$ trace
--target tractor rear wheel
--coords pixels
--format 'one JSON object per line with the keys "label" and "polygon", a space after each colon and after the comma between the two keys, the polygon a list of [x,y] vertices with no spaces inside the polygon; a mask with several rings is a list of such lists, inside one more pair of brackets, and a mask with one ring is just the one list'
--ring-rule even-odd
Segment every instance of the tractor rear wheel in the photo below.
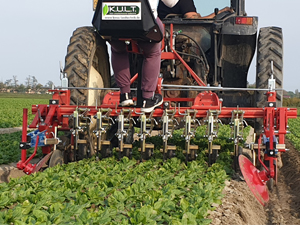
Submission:
{"label": "tractor rear wheel", "polygon": [[70,38],[70,42],[67,49],[67,54],[65,58],[65,67],[64,72],[66,72],[69,80],[69,87],[78,87],[78,89],[71,89],[71,104],[86,105],[96,105],[96,99],[99,105],[100,99],[102,100],[106,92],[98,90],[84,90],[79,87],[105,88],[109,88],[111,83],[110,68],[109,59],[106,42],[95,32],[93,27],[80,27],[75,30],[72,37]]}
{"label": "tractor rear wheel", "polygon": [[[278,27],[265,27],[260,29],[259,36],[258,35],[257,53],[256,84],[256,88],[264,89],[268,89],[268,80],[271,74],[271,61],[273,61],[273,74],[276,81],[276,88],[283,88],[283,38],[282,29]],[[260,91],[256,91],[256,101],[257,107],[266,107],[267,101],[267,97],[264,92]],[[283,91],[277,91],[276,102],[276,107],[281,107],[282,105]],[[263,123],[262,119],[257,119],[256,129],[260,134],[262,123]]]}
{"label": "tractor rear wheel", "polygon": [[[64,71],[67,75],[69,80],[69,87],[78,87],[70,90],[71,94],[70,100],[72,105],[85,105],[89,106],[100,105],[105,95],[108,91],[80,89],[80,87],[87,88],[107,88],[111,87],[111,80],[109,58],[106,41],[99,36],[95,31],[93,27],[80,27],[74,31],[67,49],[67,54],[65,58],[65,67]],[[94,137],[88,137],[87,144],[84,146],[80,146],[80,150],[78,153],[82,159],[95,154],[94,145]],[[94,130],[95,122],[90,124],[90,131]],[[92,135],[95,135],[91,132],[88,132]]]}

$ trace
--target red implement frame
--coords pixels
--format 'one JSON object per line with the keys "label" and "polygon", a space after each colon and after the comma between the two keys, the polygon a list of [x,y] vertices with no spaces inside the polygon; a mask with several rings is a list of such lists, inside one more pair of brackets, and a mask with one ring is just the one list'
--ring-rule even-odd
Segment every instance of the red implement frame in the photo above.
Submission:
{"label": "red implement frame", "polygon": [[[36,115],[32,122],[28,127],[31,128],[38,128],[39,132],[46,130],[46,137],[51,138],[56,126],[58,131],[70,131],[68,116],[72,115],[77,108],[88,108],[87,116],[95,116],[99,109],[108,108],[112,109],[111,116],[118,116],[118,114],[122,108],[116,106],[119,102],[119,92],[111,92],[107,94],[103,100],[102,105],[97,107],[93,106],[78,106],[66,104],[69,102],[70,91],[51,90],[54,94],[54,96],[60,96],[60,100],[65,104],[62,105],[32,105],[32,113]],[[276,108],[272,107],[256,108],[247,107],[243,108],[239,107],[238,110],[244,111],[244,118],[264,118],[264,133],[270,140],[270,149],[273,149],[273,140],[274,136],[278,136],[279,144],[284,144],[285,139],[285,135],[287,132],[287,120],[290,118],[297,118],[297,108]],[[165,102],[171,101],[178,102],[193,102],[193,106],[189,107],[182,107],[179,109],[171,106],[170,109],[176,111],[174,117],[183,117],[182,112],[191,109],[197,110],[196,118],[206,118],[208,110],[220,110],[219,118],[231,118],[233,111],[238,109],[234,107],[222,107],[222,103],[215,93],[204,92],[199,94],[195,99],[189,98],[164,98]],[[30,160],[26,159],[26,149],[22,149],[21,161],[18,164],[18,168],[22,170],[28,165]],[[23,118],[23,129],[22,142],[26,142],[27,128],[27,111],[24,109]],[[273,163],[269,163],[270,167],[268,169],[259,157],[259,159],[266,169],[268,178],[275,178],[275,169]],[[154,110],[153,117],[162,118],[164,110],[160,108]],[[53,146],[52,145],[42,147],[43,154],[49,154],[52,150]],[[139,117],[140,113],[140,108],[133,108],[132,117]],[[270,157],[265,154],[264,161],[268,160],[271,161],[275,159],[274,157]],[[34,170],[34,164],[32,170],[25,170],[29,173]],[[260,147],[261,138],[260,136],[258,145]],[[276,92],[270,92],[275,96]],[[62,91],[62,95],[58,94]],[[279,151],[283,152],[286,150],[281,150]],[[28,158],[31,159],[33,155]]]}
{"label": "red implement frame", "polygon": [[[270,149],[273,149],[273,138],[278,135],[279,144],[284,144],[288,118],[297,118],[297,109],[278,108],[272,107],[258,108],[246,107],[242,108],[228,107],[222,107],[222,103],[216,94],[210,91],[200,92],[196,98],[164,98],[164,102],[192,102],[192,107],[181,107],[180,109],[173,107],[169,108],[175,112],[174,117],[183,117],[182,112],[193,109],[197,111],[196,118],[206,118],[208,110],[219,110],[218,118],[231,118],[234,110],[240,110],[244,111],[243,118],[263,118],[264,122],[264,133],[270,141]],[[35,118],[29,126],[29,128],[36,128],[41,132],[46,130],[46,138],[52,138],[56,127],[58,131],[70,131],[69,124],[69,120],[68,116],[72,115],[77,108],[89,109],[86,113],[87,116],[95,116],[99,109],[108,108],[112,109],[110,116],[117,116],[122,108],[117,107],[119,104],[120,92],[109,92],[104,98],[101,106],[80,106],[70,105],[70,90],[49,90],[53,93],[53,100],[58,100],[60,104],[41,105],[32,105],[32,113],[35,114]],[[205,84],[189,66],[170,44],[170,52],[162,52],[161,58],[167,60],[179,60],[195,80],[199,86],[205,86]],[[25,171],[29,174],[36,171],[35,169],[36,165],[32,165],[32,168],[24,169],[29,166],[29,162],[34,155],[26,159],[27,149],[22,149],[21,161],[18,164],[18,168]],[[22,142],[26,142],[27,134],[27,110],[23,111],[23,125]],[[266,167],[262,162],[266,170],[266,176],[269,178],[274,178],[276,174],[276,168],[274,168],[273,163],[269,163],[270,167]],[[42,147],[42,151],[48,158],[53,150],[53,145],[47,145]],[[276,91],[267,92],[268,98],[268,102],[276,102]],[[159,108],[154,111],[152,116],[162,118],[164,110]],[[132,117],[140,117],[140,108],[133,108]],[[161,93],[162,78],[159,78],[157,86],[156,92]],[[263,160],[273,162],[274,157],[265,156]],[[134,42],[132,50],[140,55],[139,49],[135,48]],[[138,73],[131,80],[131,84],[138,78]],[[170,24],[170,34],[173,34],[173,24]],[[174,36],[170,35],[170,43],[173,43]],[[163,39],[162,46],[163,51],[165,43]],[[71,143],[75,142],[72,138]],[[261,142],[261,136],[258,141]],[[286,150],[279,150],[283,152]]]}

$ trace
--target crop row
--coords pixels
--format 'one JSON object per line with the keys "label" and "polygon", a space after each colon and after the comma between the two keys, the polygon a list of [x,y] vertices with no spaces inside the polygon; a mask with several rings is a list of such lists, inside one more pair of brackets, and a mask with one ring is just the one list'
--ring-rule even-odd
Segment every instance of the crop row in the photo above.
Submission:
{"label": "crop row", "polygon": [[[21,156],[21,151],[19,147],[20,142],[21,140],[21,136],[22,132],[14,132],[16,133],[6,134],[0,134],[0,165],[2,164],[6,164],[19,161]],[[28,150],[28,155],[33,153],[34,148],[32,148]],[[37,155],[37,156],[41,156],[42,154],[40,150]]]}
{"label": "crop row", "polygon": [[[91,159],[47,169],[43,172],[13,180],[9,183],[0,185],[0,224],[207,224],[211,222],[206,218],[213,205],[221,203],[222,193],[227,176],[225,171],[230,172],[232,160],[230,154],[233,149],[233,142],[229,140],[231,130],[229,126],[220,126],[219,137],[214,143],[223,146],[216,164],[210,167],[206,166],[207,156],[205,152],[207,145],[207,138],[204,138],[205,126],[198,127],[193,143],[198,145],[200,149],[198,159],[186,165],[180,160],[180,154],[175,158],[163,163],[158,149],[162,146],[162,141],[161,137],[152,137],[148,139],[156,146],[156,158],[139,164],[135,158],[131,160],[124,158],[119,162],[114,158],[105,159],[98,161]],[[179,153],[184,147],[184,140],[181,136],[183,130],[176,130],[171,140],[177,147]],[[19,143],[21,131],[13,135],[17,140],[15,144]],[[139,154],[137,150],[138,143],[134,142],[134,154]],[[245,130],[246,137],[250,127]],[[16,151],[21,152],[17,147]]]}
{"label": "crop row", "polygon": [[210,168],[202,161],[194,161],[186,165],[176,158],[170,160],[164,163],[160,160],[151,160],[142,163],[124,158],[119,162],[112,158],[99,161],[91,159],[47,169],[43,172],[13,180],[9,183],[0,184],[0,224],[196,224],[209,224],[210,220],[206,220],[209,210],[213,210],[213,203],[220,204],[225,180],[227,176],[220,164],[215,164]]}
{"label": "crop row", "polygon": [[288,123],[289,124],[289,128],[290,134],[287,134],[287,138],[292,142],[296,149],[300,150],[300,129],[299,131],[300,125],[300,119],[299,117],[296,119],[290,119]]}
{"label": "crop row", "polygon": [[14,98],[0,98],[1,105],[0,110],[0,128],[21,127],[19,126],[22,126],[23,117],[22,119],[23,113],[23,108],[27,108],[28,110],[28,121],[32,121],[35,115],[31,115],[31,108],[32,104],[48,104],[49,101],[45,99],[36,99]]}
{"label": "crop row", "polygon": [[[19,161],[21,156],[21,151],[19,147],[19,144],[21,140],[21,132],[16,132],[11,134],[0,134],[0,164],[6,164]],[[220,126],[219,134],[219,138],[215,140],[214,144],[218,144],[222,146],[223,152],[230,152],[233,148],[233,142],[229,140],[231,130],[228,125]],[[195,138],[193,139],[193,143],[199,146],[199,149],[204,149],[208,146],[207,138],[204,138],[206,126],[202,126],[198,127]],[[173,136],[170,141],[177,146],[177,150],[182,151],[185,147],[185,141],[181,136],[184,132],[181,130],[175,130]],[[162,139],[159,137],[152,137],[148,139],[148,141],[154,143],[158,152],[162,145]],[[138,160],[140,156],[138,151],[137,151],[139,144],[135,142],[134,146],[136,151],[134,151],[136,160],[137,158]],[[250,127],[245,129],[245,137],[249,133]],[[28,155],[33,152],[33,148],[28,150]],[[41,156],[42,154],[39,148],[37,156]],[[161,158],[160,154],[158,158]]]}

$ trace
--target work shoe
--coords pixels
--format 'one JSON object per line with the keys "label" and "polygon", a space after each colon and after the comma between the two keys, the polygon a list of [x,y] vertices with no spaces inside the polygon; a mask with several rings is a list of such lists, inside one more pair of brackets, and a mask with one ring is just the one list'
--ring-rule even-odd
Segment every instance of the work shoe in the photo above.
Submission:
{"label": "work shoe", "polygon": [[147,113],[153,111],[156,107],[160,106],[163,102],[163,98],[162,95],[158,94],[153,94],[155,95],[152,98],[148,99],[144,99],[143,101],[143,105],[141,109],[141,112],[145,112]]}
{"label": "work shoe", "polygon": [[131,93],[122,93],[124,94],[120,94],[120,106],[124,107],[129,106],[135,105],[134,104],[134,102],[133,102]]}

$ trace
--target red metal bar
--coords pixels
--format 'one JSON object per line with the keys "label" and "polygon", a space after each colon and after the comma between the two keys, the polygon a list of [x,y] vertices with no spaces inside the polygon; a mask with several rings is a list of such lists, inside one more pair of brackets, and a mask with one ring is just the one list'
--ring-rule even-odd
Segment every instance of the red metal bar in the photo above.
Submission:
{"label": "red metal bar", "polygon": [[287,130],[288,119],[287,112],[287,108],[278,108],[276,119],[277,117],[276,125],[278,126],[276,127],[278,132],[279,140],[279,144],[285,144],[285,134],[287,133],[286,128]]}
{"label": "red metal bar", "polygon": [[[28,110],[27,108],[23,108],[23,119],[22,130],[22,134],[21,141],[24,143],[28,142],[27,141],[27,130],[28,114]],[[16,165],[18,169],[23,170],[25,166],[25,162],[27,157],[27,151],[24,145],[24,149],[21,149],[21,159]]]}
{"label": "red metal bar", "polygon": [[[22,160],[18,162],[17,167],[18,169],[22,170],[27,174],[31,174],[34,169],[36,165],[34,164],[29,163],[34,157],[36,155],[38,146],[39,137],[38,135],[36,140],[35,147],[33,154],[26,160],[26,159],[25,157],[25,161],[22,161]],[[24,156],[26,157],[26,155]]]}
{"label": "red metal bar", "polygon": [[137,73],[131,78],[130,82],[130,86],[138,77],[138,73]]}
{"label": "red metal bar", "polygon": [[[232,114],[232,111],[238,109],[234,107],[222,107],[221,110],[219,106],[211,106],[208,105],[204,106],[182,107],[180,107],[182,113],[185,110],[198,109],[197,117],[201,117],[206,116],[208,109],[215,110],[220,110],[219,118],[231,118]],[[245,112],[244,118],[264,118],[264,112],[263,108],[245,107],[241,107],[237,108]],[[100,108],[110,108],[113,110],[111,114],[113,116],[118,115],[115,113],[116,105],[114,104],[103,104],[96,108],[93,106],[78,106],[80,108],[88,108],[89,110],[88,115],[95,115]],[[60,116],[65,115],[71,115],[75,110],[77,106],[74,105],[68,105],[64,106],[59,106]],[[297,118],[297,108],[291,108],[286,114],[288,118]],[[163,109],[157,108],[152,116],[158,117],[163,115]],[[134,112],[140,112],[140,108],[132,108],[133,113],[132,116],[138,117],[139,115]],[[32,110],[33,114],[37,113],[37,107],[33,106]],[[184,117],[176,113],[175,112],[175,117]],[[123,107],[117,107],[118,113]],[[47,117],[47,113],[44,113],[43,116]],[[175,107],[170,107],[171,110],[175,109]]]}
{"label": "red metal bar", "polygon": [[69,105],[70,103],[70,90],[49,90],[49,92],[53,92],[53,94],[52,99],[57,100],[59,100],[59,105]]}
{"label": "red metal bar", "polygon": [[[22,133],[22,142],[25,143],[27,142],[27,131],[28,115],[28,110],[29,109],[25,108],[23,110],[23,116]],[[21,152],[21,162],[25,162],[27,157],[27,151],[26,149],[22,149]]]}
{"label": "red metal bar", "polygon": [[206,85],[195,73],[190,67],[182,58],[176,51],[173,47],[172,45],[173,41],[173,24],[170,24],[170,48],[173,54],[175,54],[175,55],[181,62],[190,73],[194,79],[195,79],[199,86],[206,86]]}
{"label": "red metal bar", "polygon": [[39,137],[37,134],[36,144],[35,142],[35,148],[33,154],[25,161],[25,165],[27,165],[35,156],[37,152]]}
{"label": "red metal bar", "polygon": [[268,102],[276,102],[276,92],[274,91],[269,91],[271,92],[267,92]]}
{"label": "red metal bar", "polygon": [[163,79],[164,78],[160,77],[159,76],[156,89],[156,93],[158,93],[162,95],[161,87],[162,85]]}
{"label": "red metal bar", "polygon": [[161,55],[161,59],[169,60],[174,59],[175,59],[175,60],[179,58],[173,53],[171,52],[162,52]]}
{"label": "red metal bar", "polygon": [[275,135],[274,128],[274,120],[275,116],[274,108],[268,107],[267,107],[263,110],[265,110],[264,121],[264,132],[267,138],[268,136],[270,143],[270,149],[273,150],[274,150],[273,141],[274,143],[274,133]]}
{"label": "red metal bar", "polygon": [[59,105],[51,105],[50,104],[49,109],[46,119],[45,117],[45,124],[49,126],[49,125],[53,125],[53,118],[56,114],[56,110],[58,106]]}
{"label": "red metal bar", "polygon": [[[161,51],[163,51],[165,47],[165,38],[164,38],[165,37],[165,33],[162,35],[164,35],[163,39],[162,38],[161,44],[162,42]],[[163,24],[163,28],[165,32],[165,25],[165,24]]]}
{"label": "red metal bar", "polygon": [[41,115],[47,115],[47,112],[46,111],[48,107],[48,105],[32,105],[32,114],[35,114],[35,116],[32,122],[29,126],[29,128],[37,128],[38,125],[40,121],[39,121],[40,119],[38,114],[38,110],[40,111]]}

